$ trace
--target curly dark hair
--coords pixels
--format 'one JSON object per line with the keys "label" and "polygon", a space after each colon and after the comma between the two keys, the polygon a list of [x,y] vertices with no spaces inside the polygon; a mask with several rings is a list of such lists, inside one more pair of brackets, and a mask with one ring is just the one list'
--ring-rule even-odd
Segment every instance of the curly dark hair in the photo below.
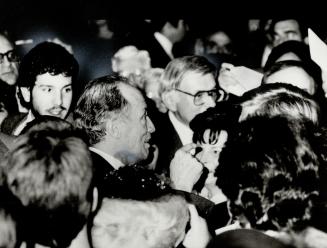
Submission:
{"label": "curly dark hair", "polygon": [[77,75],[79,67],[78,63],[74,56],[67,51],[63,46],[56,44],[52,42],[42,42],[30,50],[23,58],[21,62],[19,70],[18,85],[21,87],[26,87],[31,88],[34,86],[37,76],[45,73],[49,73],[53,75],[63,74],[66,76],[70,76],[74,79]]}
{"label": "curly dark hair", "polygon": [[253,228],[264,230],[270,229],[282,231],[301,230],[311,223],[313,209],[319,198],[320,186],[320,171],[325,170],[324,149],[322,144],[326,143],[326,136],[319,134],[318,127],[311,122],[305,120],[301,121],[283,117],[254,117],[239,124],[235,131],[229,134],[229,138],[220,157],[220,164],[216,170],[218,177],[217,184],[230,201],[231,212],[234,218],[245,216]]}
{"label": "curly dark hair", "polygon": [[[63,74],[68,77],[72,77],[72,85],[74,89],[74,82],[77,77],[79,69],[79,65],[77,61],[72,54],[71,54],[62,46],[58,44],[51,42],[42,42],[37,45],[33,48],[22,58],[19,69],[19,73],[17,81],[17,85],[20,87],[26,87],[30,89],[30,90],[34,87],[37,76],[42,74],[49,73],[53,75]],[[28,104],[20,97],[21,101],[24,106],[28,106]]]}

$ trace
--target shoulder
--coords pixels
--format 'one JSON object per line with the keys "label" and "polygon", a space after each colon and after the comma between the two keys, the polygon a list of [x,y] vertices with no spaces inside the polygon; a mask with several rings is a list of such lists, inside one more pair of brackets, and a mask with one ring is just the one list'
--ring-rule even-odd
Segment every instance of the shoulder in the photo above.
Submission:
{"label": "shoulder", "polygon": [[15,113],[17,114],[8,115],[4,120],[1,125],[1,131],[6,134],[12,134],[12,133],[16,127],[20,124],[27,115],[27,113]]}

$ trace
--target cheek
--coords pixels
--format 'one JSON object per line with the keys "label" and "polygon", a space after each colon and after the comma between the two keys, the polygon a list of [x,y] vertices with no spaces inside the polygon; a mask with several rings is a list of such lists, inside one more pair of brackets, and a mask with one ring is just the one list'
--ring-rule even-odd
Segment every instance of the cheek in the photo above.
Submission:
{"label": "cheek", "polygon": [[35,109],[44,109],[48,106],[50,101],[49,100],[51,97],[48,95],[42,94],[42,92],[32,90],[32,102]]}
{"label": "cheek", "polygon": [[64,93],[63,98],[63,104],[65,107],[69,107],[72,101],[72,92],[68,92],[70,93]]}

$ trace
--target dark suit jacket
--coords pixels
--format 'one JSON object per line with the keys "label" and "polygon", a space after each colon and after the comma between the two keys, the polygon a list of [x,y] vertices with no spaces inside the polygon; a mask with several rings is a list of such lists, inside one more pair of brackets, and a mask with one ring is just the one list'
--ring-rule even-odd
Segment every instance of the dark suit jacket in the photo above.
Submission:
{"label": "dark suit jacket", "polygon": [[94,185],[95,186],[97,187],[100,194],[103,194],[101,193],[104,189],[105,191],[105,182],[107,178],[108,178],[111,171],[115,170],[113,166],[101,156],[91,150],[90,151],[91,157],[93,165],[94,175],[93,179]]}
{"label": "dark suit jacket", "polygon": [[95,169],[95,174],[99,179],[103,179],[107,177],[108,177],[109,173],[114,170],[114,167],[106,160],[100,155],[95,152],[94,152],[91,150],[90,150],[92,162]]}
{"label": "dark suit jacket", "polygon": [[160,174],[164,173],[169,177],[169,167],[170,163],[173,158],[176,151],[183,146],[181,141],[169,118],[167,113],[159,122],[155,123],[156,130],[154,134],[154,142],[157,144],[159,151],[158,159],[156,168],[156,172]]}
{"label": "dark suit jacket", "polygon": [[16,113],[18,114],[10,115],[9,115],[6,117],[1,125],[1,131],[6,134],[11,135],[20,123],[21,124],[27,117],[27,113]]}
{"label": "dark suit jacket", "polygon": [[151,59],[151,66],[154,68],[158,67],[161,68],[165,68],[167,64],[171,61],[171,59],[154,36],[154,32],[150,30],[146,31],[141,34],[134,35],[130,40],[130,44],[134,45],[135,46],[140,50],[144,50],[148,51]]}

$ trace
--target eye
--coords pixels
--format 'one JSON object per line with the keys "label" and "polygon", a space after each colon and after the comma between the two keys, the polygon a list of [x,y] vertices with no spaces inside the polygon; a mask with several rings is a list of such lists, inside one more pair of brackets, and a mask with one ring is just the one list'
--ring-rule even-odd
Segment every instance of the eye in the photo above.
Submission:
{"label": "eye", "polygon": [[52,88],[48,87],[41,87],[41,91],[44,92],[48,93],[52,91]]}
{"label": "eye", "polygon": [[64,92],[67,93],[71,92],[72,91],[72,87],[70,86],[65,88],[64,87]]}

